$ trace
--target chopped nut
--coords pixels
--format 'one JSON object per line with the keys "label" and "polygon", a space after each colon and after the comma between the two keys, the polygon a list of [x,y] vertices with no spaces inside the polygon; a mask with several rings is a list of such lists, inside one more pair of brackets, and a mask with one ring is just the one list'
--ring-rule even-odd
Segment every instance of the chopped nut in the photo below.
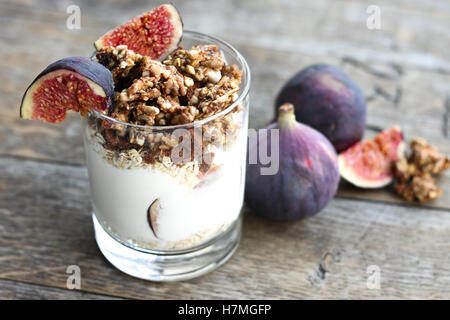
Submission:
{"label": "chopped nut", "polygon": [[400,158],[395,162],[394,171],[394,176],[396,180],[395,189],[402,197],[409,201],[413,201],[426,202],[440,197],[442,191],[436,185],[433,176],[439,174],[450,167],[450,159],[438,151],[438,149],[428,144],[424,139],[417,138],[411,140],[410,145],[411,152],[408,158]]}
{"label": "chopped nut", "polygon": [[193,82],[192,78],[185,76],[184,79],[184,84],[189,87],[194,85],[194,80]]}
{"label": "chopped nut", "polygon": [[192,106],[193,105],[197,104],[199,100],[198,101],[198,97],[194,95],[195,96],[192,96],[189,102]]}
{"label": "chopped nut", "polygon": [[440,173],[449,168],[450,168],[450,159],[444,155],[436,148],[427,144],[425,140],[420,138],[416,138],[411,140],[410,144],[411,150],[411,161],[415,163],[419,167],[422,172],[430,173],[435,175]]}
{"label": "chopped nut", "polygon": [[189,74],[194,75],[195,75],[195,70],[193,66],[189,65],[187,65],[186,68],[186,70]]}
{"label": "chopped nut", "polygon": [[188,51],[188,54],[191,59],[197,59],[198,55],[199,55],[199,51],[195,49],[192,49]]}
{"label": "chopped nut", "polygon": [[434,179],[429,176],[414,176],[410,181],[402,183],[396,183],[395,188],[398,193],[405,199],[410,202],[414,201],[425,202],[433,200],[441,196],[442,191],[436,186]]}
{"label": "chopped nut", "polygon": [[215,83],[219,82],[222,76],[220,71],[208,71],[206,74],[206,75],[211,82]]}
{"label": "chopped nut", "polygon": [[[96,60],[112,72],[116,90],[113,107],[109,115],[123,122],[137,125],[158,126],[185,124],[207,118],[229,107],[237,100],[241,75],[241,71],[235,66],[227,66],[220,51],[213,45],[200,45],[187,50],[179,49],[170,54],[163,63],[152,60],[148,57],[137,54],[125,46],[105,47],[96,52]],[[135,151],[144,163],[158,163],[173,166],[170,156],[172,149],[178,145],[178,141],[173,140],[169,132],[157,132],[142,130],[115,123],[102,129],[101,133],[105,140],[104,144],[114,155],[114,164],[123,167],[129,165],[130,157],[137,159]],[[205,131],[215,131],[214,139],[205,141],[205,152],[214,153],[214,147],[232,143],[240,129],[239,118],[234,117],[233,113],[242,111],[242,106],[236,106],[233,111],[202,126]],[[197,174],[201,164],[192,155],[190,168],[196,168]]]}

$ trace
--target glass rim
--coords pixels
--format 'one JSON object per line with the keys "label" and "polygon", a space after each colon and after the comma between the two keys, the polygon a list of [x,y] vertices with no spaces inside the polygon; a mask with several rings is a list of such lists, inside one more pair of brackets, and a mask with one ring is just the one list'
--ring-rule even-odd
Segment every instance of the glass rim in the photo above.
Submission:
{"label": "glass rim", "polygon": [[89,115],[104,119],[111,122],[128,127],[157,131],[172,130],[180,128],[194,127],[202,125],[225,115],[237,107],[247,95],[249,91],[251,76],[249,67],[247,61],[240,52],[227,42],[216,37],[199,32],[187,30],[183,30],[183,35],[190,35],[204,37],[211,40],[221,46],[226,47],[234,54],[238,61],[242,66],[243,72],[244,70],[246,80],[243,87],[240,91],[238,98],[230,106],[216,114],[203,119],[184,124],[171,125],[167,126],[154,126],[133,124],[126,122],[124,122],[103,114],[95,110],[91,111]]}

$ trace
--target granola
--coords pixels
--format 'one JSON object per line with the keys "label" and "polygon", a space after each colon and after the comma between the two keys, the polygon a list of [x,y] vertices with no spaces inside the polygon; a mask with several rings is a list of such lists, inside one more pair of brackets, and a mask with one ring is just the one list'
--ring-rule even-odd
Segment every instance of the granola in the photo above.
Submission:
{"label": "granola", "polygon": [[192,47],[190,50],[178,49],[173,53],[162,63],[152,60],[148,57],[137,54],[123,46],[103,48],[96,53],[96,60],[112,71],[116,87],[114,106],[110,116],[123,122],[140,125],[159,126],[185,124],[211,116],[229,107],[237,98],[241,76],[241,72],[235,65],[227,66],[216,46],[210,45]]}
{"label": "granola", "polygon": [[[106,47],[99,50],[93,58],[110,70],[115,82],[115,97],[113,106],[107,115],[119,121],[91,119],[90,127],[104,138],[103,146],[112,153],[106,159],[115,166],[139,166],[147,164],[159,164],[166,165],[170,162],[171,167],[183,167],[187,163],[195,163],[200,175],[212,169],[211,161],[205,163],[204,158],[213,159],[218,149],[232,144],[240,131],[242,108],[240,104],[228,113],[189,130],[193,151],[196,134],[201,134],[202,155],[192,152],[183,164],[175,163],[171,158],[172,150],[181,143],[180,138],[173,135],[171,130],[154,130],[126,125],[126,123],[144,126],[166,126],[192,123],[212,116],[226,109],[237,100],[242,72],[234,65],[227,65],[222,54],[215,45],[199,45],[187,50],[180,47],[166,58],[162,63],[135,53],[123,45],[115,47]],[[130,160],[128,156],[130,152],[138,162]]]}
{"label": "granola", "polygon": [[396,181],[395,188],[398,194],[409,201],[415,201],[424,202],[433,200],[441,196],[442,190],[437,187],[434,177],[450,167],[450,160],[436,148],[430,145],[423,139],[419,138],[411,139],[410,146],[411,151],[408,158],[401,158],[396,161],[394,168]]}

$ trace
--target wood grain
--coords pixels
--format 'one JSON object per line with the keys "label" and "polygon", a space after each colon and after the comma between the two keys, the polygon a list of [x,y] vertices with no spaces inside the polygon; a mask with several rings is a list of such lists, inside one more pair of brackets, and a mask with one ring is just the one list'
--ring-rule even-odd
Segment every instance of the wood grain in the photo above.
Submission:
{"label": "wood grain", "polygon": [[[361,66],[331,58],[324,61],[337,64],[341,63],[343,67],[362,87],[367,97],[373,96],[376,88],[391,88],[393,83],[400,88],[399,82],[412,83],[416,77],[430,78],[419,85],[406,85],[402,92],[403,98],[397,102],[388,101],[385,97],[376,96],[368,102],[369,127],[386,128],[396,125],[402,127],[407,139],[416,136],[424,137],[431,143],[439,147],[443,152],[450,154],[449,138],[444,135],[443,130],[445,110],[445,88],[450,82],[450,75],[434,74],[416,70],[402,76],[402,80],[394,80],[382,78]],[[79,119],[77,115],[71,115],[67,121],[60,125],[51,125],[38,122],[18,119],[15,112],[11,115],[5,114],[5,118],[0,118],[1,130],[5,132],[0,138],[5,140],[0,146],[0,153],[38,159],[43,159],[81,165],[85,163]],[[294,65],[304,66],[316,62],[315,58],[278,53],[266,50],[258,50],[246,47],[241,50],[250,61],[253,72],[253,82],[250,127],[261,127],[272,120],[274,115],[273,97],[277,94],[278,88],[285,80],[287,72],[280,73],[280,70],[289,70]],[[337,196],[397,203],[403,203],[402,199],[389,189],[371,191],[357,189],[343,183]],[[446,172],[439,180],[439,184],[445,194],[436,201],[428,203],[427,206],[450,209],[450,172]],[[420,104],[421,99],[436,102],[426,105]],[[372,137],[376,132],[368,129],[366,137]],[[274,61],[270,66],[264,67],[267,59]],[[432,95],[442,97],[442,101],[431,99]],[[4,110],[0,107],[0,113]]]}
{"label": "wood grain", "polygon": [[[369,58],[383,62],[392,62],[394,59],[402,64],[406,63],[416,66],[440,70],[444,67],[448,68],[449,20],[449,4],[445,1],[432,1],[421,0],[412,2],[405,0],[393,2],[388,0],[376,1],[381,11],[381,30],[370,30],[366,27],[367,7],[374,3],[368,0],[275,1],[271,0],[245,1],[218,1],[205,4],[203,0],[179,1],[174,2],[184,18],[184,24],[187,29],[206,30],[211,34],[215,34],[254,46],[298,52],[303,51],[311,55],[330,56],[351,53],[363,59]],[[83,28],[90,28],[89,19],[94,18],[100,21],[105,29],[109,29],[146,10],[165,1],[125,1],[109,0],[98,2],[79,0],[74,2],[80,6],[83,16]],[[4,4],[13,10],[31,11],[33,16],[44,14],[59,16],[65,22],[67,2],[52,0],[31,2],[24,0],[4,0]],[[89,29],[82,32],[89,33]]]}
{"label": "wood grain", "polygon": [[[368,127],[383,128],[398,125],[402,127],[407,138],[418,136],[424,137],[443,151],[450,155],[450,146],[449,139],[443,130],[447,113],[445,105],[446,94],[450,80],[450,74],[392,64],[384,64],[360,61],[348,55],[341,57],[318,57],[305,54],[279,51],[239,44],[239,48],[249,61],[253,74],[250,127],[261,128],[274,119],[275,108],[273,104],[274,98],[282,85],[292,74],[292,70],[297,70],[314,63],[325,62],[340,65],[361,87],[368,100]],[[18,86],[26,87],[26,77],[28,65],[22,66],[14,64],[14,60],[10,60],[9,66],[14,66],[15,70],[0,69],[0,73],[10,82],[14,83],[22,79],[22,84],[0,89],[6,91],[8,98],[0,107],[0,154],[13,155],[30,158],[43,159],[80,165],[85,163],[78,115],[71,115],[63,125],[52,125],[18,119],[17,112],[22,92],[17,90]],[[403,202],[390,190],[383,190],[374,192],[356,189],[344,185],[338,195],[376,201]],[[85,47],[85,54],[90,51],[91,41],[87,35],[67,39],[68,44],[53,52],[60,55],[53,58],[70,55],[71,43],[75,40],[79,43],[84,43],[72,54],[83,54],[79,48]],[[439,183],[445,195],[437,201],[427,204],[433,207],[450,209],[450,173],[446,173]],[[43,45],[51,48],[51,43],[40,43],[31,41],[32,34],[28,40],[38,53]],[[47,19],[53,19],[52,26],[62,19],[57,15],[39,11]],[[16,54],[25,55],[31,48],[16,45]],[[22,23],[29,13],[22,10],[16,10],[19,16],[18,21]],[[37,54],[36,59],[49,59],[48,54]],[[42,61],[42,66],[35,64],[36,73],[47,63]],[[58,36],[63,42],[64,27]],[[87,31],[100,33],[96,28],[92,27]],[[21,24],[17,23],[16,28],[7,30],[20,30]],[[47,42],[52,37],[43,37]],[[35,21],[31,20],[30,24],[34,27]],[[369,130],[367,136],[375,133]],[[43,24],[50,24],[46,19]],[[92,19],[91,24],[96,25]]]}
{"label": "wood grain", "polygon": [[[91,222],[87,173],[84,167],[61,165],[11,158],[0,158],[0,230],[0,278],[55,287],[65,288],[67,277],[65,271],[68,265],[78,265],[81,269],[83,290],[98,294],[143,299],[158,298],[215,299],[230,298],[249,299],[282,298],[291,299],[300,298],[450,298],[450,244],[448,236],[450,229],[450,212],[446,210],[424,210],[412,207],[336,199],[319,215],[305,221],[290,223],[276,223],[261,219],[246,210],[244,222],[243,240],[235,256],[221,268],[203,277],[189,281],[163,284],[134,279],[113,268],[101,255],[95,243]],[[381,268],[381,290],[371,290],[366,287],[366,268],[375,264]]]}
{"label": "wood grain", "polygon": [[20,282],[8,280],[0,280],[0,297],[4,300],[77,300],[113,300],[121,299],[116,297],[98,295],[76,290],[68,290]]}
{"label": "wood grain", "polygon": [[[35,75],[54,60],[69,56],[91,54],[93,40],[110,28],[162,2],[141,0],[71,1],[80,6],[82,14],[82,30],[66,29],[66,9],[69,2],[53,0],[4,0],[0,5],[0,132],[0,280],[0,298],[101,298],[105,296],[132,298],[418,298],[450,298],[449,216],[450,212],[450,172],[443,175],[439,182],[445,193],[440,199],[425,206],[409,206],[387,189],[374,191],[360,190],[342,182],[337,198],[318,216],[303,222],[288,224],[267,222],[247,211],[244,223],[244,238],[236,254],[224,267],[199,279],[173,284],[157,284],[131,278],[119,272],[103,259],[95,244],[90,218],[89,190],[78,116],[72,114],[63,125],[51,125],[18,119],[18,110],[22,94]],[[274,98],[285,81],[297,71],[310,64],[322,62],[338,65],[360,85],[367,99],[369,128],[385,128],[396,124],[402,127],[407,138],[421,136],[450,155],[449,107],[445,102],[450,95],[450,64],[448,52],[450,45],[450,5],[448,1],[404,0],[395,1],[379,0],[376,4],[381,8],[382,30],[366,29],[367,7],[373,1],[341,0],[297,1],[293,0],[223,1],[173,1],[183,15],[185,28],[219,36],[234,45],[248,59],[252,72],[250,127],[261,128],[274,119]],[[80,265],[83,276],[82,292],[65,292],[66,267],[72,264]],[[368,290],[366,268],[375,264],[381,268],[381,290]],[[368,129],[367,138],[375,132]]]}

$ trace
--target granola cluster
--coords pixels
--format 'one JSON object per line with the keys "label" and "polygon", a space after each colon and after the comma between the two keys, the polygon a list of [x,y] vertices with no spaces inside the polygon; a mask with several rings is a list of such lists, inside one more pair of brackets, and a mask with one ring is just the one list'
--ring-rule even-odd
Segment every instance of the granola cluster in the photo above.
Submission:
{"label": "granola cluster", "polygon": [[189,105],[195,106],[199,112],[198,119],[205,118],[223,110],[237,99],[241,77],[241,72],[235,65],[227,66],[223,60],[223,56],[214,45],[207,45],[203,46],[196,46],[188,50],[179,49],[167,58],[163,63],[168,66],[175,66],[180,73],[185,77],[185,82],[190,88],[189,92],[187,96]]}
{"label": "granola cluster", "polygon": [[395,175],[396,181],[395,188],[399,195],[409,201],[413,201],[426,202],[440,197],[442,191],[436,185],[434,177],[450,167],[450,160],[436,148],[430,145],[423,139],[419,138],[411,139],[410,146],[411,151],[408,158],[401,158],[396,161],[395,166]]}
{"label": "granola cluster", "polygon": [[[115,84],[115,97],[113,106],[108,115],[122,122],[137,125],[164,127],[170,125],[186,124],[209,117],[224,110],[233,104],[237,99],[242,72],[234,65],[229,66],[225,63],[224,58],[216,46],[212,45],[195,46],[188,50],[180,48],[173,52],[162,63],[135,53],[123,45],[115,47],[104,47],[95,53],[95,59],[111,71]],[[174,136],[170,130],[155,130],[129,126],[113,121],[91,119],[91,127],[104,138],[104,147],[109,150],[118,154],[137,151],[136,158],[147,164],[161,163],[167,165],[171,160],[171,151],[182,142],[179,137]],[[189,162],[197,162],[200,174],[209,170],[211,166],[202,160],[205,156],[213,158],[216,148],[233,142],[239,132],[243,119],[242,106],[240,105],[225,115],[207,122],[199,127],[202,140],[202,154],[198,155],[193,152],[187,160]],[[194,129],[188,129],[192,144],[191,150],[195,150],[195,139]]]}
{"label": "granola cluster", "polygon": [[124,122],[141,125],[158,126],[185,124],[211,116],[227,108],[237,99],[241,77],[241,72],[235,65],[227,66],[222,55],[214,45],[195,46],[189,50],[179,49],[173,53],[162,63],[137,54],[122,45],[115,47],[104,47],[96,53],[96,60],[111,71],[116,87],[114,106],[110,116]]}

